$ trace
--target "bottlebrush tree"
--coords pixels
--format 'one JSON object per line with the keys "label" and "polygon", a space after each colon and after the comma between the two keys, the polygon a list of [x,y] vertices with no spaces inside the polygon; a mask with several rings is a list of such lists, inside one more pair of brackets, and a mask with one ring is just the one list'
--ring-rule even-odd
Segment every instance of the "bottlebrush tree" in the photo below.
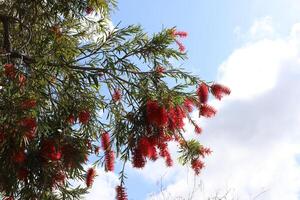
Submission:
{"label": "bottlebrush tree", "polygon": [[[230,93],[229,89],[222,85],[205,81],[173,66],[171,60],[179,60],[186,59],[185,48],[182,42],[187,33],[178,31],[174,28],[166,29],[151,36],[143,32],[142,28],[134,25],[123,28],[110,25],[109,13],[117,5],[114,0],[8,0],[0,2],[1,39],[0,62],[0,193],[7,199],[81,199],[92,185],[97,172],[92,168],[84,170],[90,155],[96,155],[97,159],[93,166],[100,165],[107,171],[114,171],[115,158],[124,164],[120,174],[120,184],[116,187],[117,199],[122,200],[127,199],[124,183],[125,173],[125,165],[128,161],[136,168],[143,168],[147,162],[154,161],[161,157],[166,160],[166,166],[172,166],[173,162],[167,144],[172,141],[177,142],[181,163],[190,165],[198,175],[204,165],[202,158],[211,153],[210,149],[203,146],[197,140],[186,140],[183,135],[185,118],[194,125],[196,134],[201,134],[201,127],[191,118],[190,113],[195,109],[199,109],[199,117],[213,117],[217,111],[206,103],[210,92],[219,99]],[[86,185],[73,188],[69,180],[84,180]]]}

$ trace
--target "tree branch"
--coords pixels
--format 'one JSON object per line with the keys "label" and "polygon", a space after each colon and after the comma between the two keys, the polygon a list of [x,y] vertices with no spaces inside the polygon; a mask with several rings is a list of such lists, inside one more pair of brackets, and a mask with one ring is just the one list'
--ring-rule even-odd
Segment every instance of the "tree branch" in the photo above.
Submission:
{"label": "tree branch", "polygon": [[11,45],[9,35],[9,18],[8,16],[0,15],[0,20],[2,21],[3,31],[3,49],[7,50],[5,51],[7,52],[11,52]]}

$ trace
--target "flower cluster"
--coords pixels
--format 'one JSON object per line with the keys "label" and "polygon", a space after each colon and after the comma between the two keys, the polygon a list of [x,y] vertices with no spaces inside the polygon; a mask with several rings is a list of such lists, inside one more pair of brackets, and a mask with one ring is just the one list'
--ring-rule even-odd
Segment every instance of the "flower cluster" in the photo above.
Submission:
{"label": "flower cluster", "polygon": [[87,187],[91,187],[94,181],[95,175],[96,177],[96,172],[94,168],[89,168],[87,172],[86,179],[86,183]]}
{"label": "flower cluster", "polygon": [[184,38],[188,36],[188,33],[183,31],[178,31],[174,29],[174,30],[171,31],[171,35],[175,40],[175,41],[178,46],[180,52],[184,53],[185,51],[185,47],[182,42],[181,42],[176,38],[180,37],[178,38]]}
{"label": "flower cluster", "polygon": [[108,171],[113,171],[114,169],[114,153],[111,149],[110,142],[110,137],[108,132],[104,132],[101,136],[101,139],[102,147],[105,152],[104,151],[105,157],[105,170]]}
{"label": "flower cluster", "polygon": [[127,196],[125,189],[123,186],[117,186],[116,189],[116,199],[119,200],[127,200],[128,199]]}
{"label": "flower cluster", "polygon": [[[202,132],[202,128],[190,117],[190,113],[194,110],[195,106],[199,111],[199,115],[208,118],[213,117],[216,113],[216,109],[207,104],[210,91],[218,100],[222,96],[231,94],[229,88],[219,84],[213,84],[210,86],[205,83],[200,83],[196,92],[198,98],[187,97],[179,104],[168,100],[166,105],[160,102],[167,102],[149,99],[145,104],[145,118],[146,134],[138,138],[136,144],[132,150],[132,165],[136,168],[142,168],[146,165],[147,159],[155,161],[159,156],[165,159],[167,166],[172,166],[173,162],[168,147],[168,142],[173,141],[178,142],[181,147],[187,149],[189,148],[184,139],[180,133],[184,131],[185,119],[188,119],[194,126],[194,130],[196,134],[200,134]],[[199,174],[204,165],[203,161],[200,159],[210,154],[211,150],[202,146],[199,148],[197,146],[192,148],[198,148],[190,158],[191,165],[197,175]]]}

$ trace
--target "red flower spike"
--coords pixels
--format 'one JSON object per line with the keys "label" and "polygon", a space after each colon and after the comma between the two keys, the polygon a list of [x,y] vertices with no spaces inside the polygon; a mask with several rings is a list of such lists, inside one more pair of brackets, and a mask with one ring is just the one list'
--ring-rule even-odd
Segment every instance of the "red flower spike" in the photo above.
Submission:
{"label": "red flower spike", "polygon": [[79,120],[79,122],[83,124],[87,124],[89,122],[90,118],[90,112],[86,110],[84,110],[80,112],[78,116]]}
{"label": "red flower spike", "polygon": [[208,87],[205,83],[201,83],[198,88],[197,91],[197,95],[199,99],[200,103],[206,103],[208,100],[208,95],[209,91]]}
{"label": "red flower spike", "polygon": [[195,125],[195,133],[200,134],[201,134],[202,130],[202,128],[197,125]]}
{"label": "red flower spike", "polygon": [[108,151],[106,151],[105,154],[105,170],[108,171],[113,171],[114,169],[114,158],[115,160],[114,156],[114,152],[110,150]]}
{"label": "red flower spike", "polygon": [[117,186],[116,189],[116,199],[119,200],[127,200],[127,195],[124,187],[122,186]]}
{"label": "red flower spike", "polygon": [[174,30],[172,33],[173,37],[177,37],[176,36],[183,38],[186,38],[188,35],[188,33],[184,31],[178,31]]}
{"label": "red flower spike", "polygon": [[16,75],[16,69],[14,65],[15,64],[8,63],[4,65],[4,71],[5,75],[9,78],[14,78]]}
{"label": "red flower spike", "polygon": [[87,172],[86,179],[86,183],[87,187],[91,187],[94,181],[94,179],[96,175],[96,170],[93,168],[89,168]]}
{"label": "red flower spike", "polygon": [[183,129],[184,125],[184,118],[186,117],[186,113],[184,111],[180,106],[176,106],[175,108],[170,108],[168,113],[169,121],[169,127],[170,131],[174,132],[177,129]]}
{"label": "red flower spike", "polygon": [[41,153],[43,155],[41,156],[49,160],[53,161],[57,161],[61,159],[62,155],[61,150],[60,148],[56,148],[55,143],[54,145],[54,141],[50,140],[43,142]]}
{"label": "red flower spike", "polygon": [[197,176],[198,175],[199,175],[201,171],[204,167],[204,163],[199,159],[194,159],[196,160],[192,160],[191,163],[192,168]]}
{"label": "red flower spike", "polygon": [[141,137],[139,141],[138,148],[141,149],[141,152],[143,156],[148,157],[150,154],[151,149],[151,145],[148,138],[144,136],[145,137]]}
{"label": "red flower spike", "polygon": [[146,104],[146,109],[147,119],[148,123],[154,125],[158,127],[163,127],[167,125],[168,121],[168,114],[166,109],[164,108],[166,107],[160,107],[157,101],[154,101],[148,100]]}
{"label": "red flower spike", "polygon": [[164,142],[163,142],[159,144],[158,145],[159,150],[159,154],[161,157],[165,157],[167,155],[168,151],[168,144]]}
{"label": "red flower spike", "polygon": [[48,158],[53,161],[57,161],[61,159],[62,155],[61,152],[57,151],[59,152],[53,152],[50,154],[49,154]]}
{"label": "red flower spike", "polygon": [[52,181],[52,188],[55,187],[56,187],[65,183],[66,177],[65,173],[61,171],[58,172],[58,173],[53,176]]}
{"label": "red flower spike", "polygon": [[84,156],[84,163],[87,163],[88,160],[88,156],[90,155],[86,154]]}
{"label": "red flower spike", "polygon": [[165,157],[167,167],[169,167],[173,166],[173,161],[169,152],[167,150]]}
{"label": "red flower spike", "polygon": [[193,101],[187,98],[184,100],[184,106],[187,110],[188,112],[192,112],[193,111],[193,107],[194,105]]}
{"label": "red flower spike", "polygon": [[156,66],[155,71],[157,74],[161,75],[165,72],[165,68],[161,66]]}
{"label": "red flower spike", "polygon": [[146,159],[145,158],[142,154],[141,150],[138,148],[136,148],[133,152],[132,163],[133,167],[138,168],[142,168],[144,167],[146,163]]}
{"label": "red flower spike", "polygon": [[86,9],[86,13],[87,15],[91,14],[94,10],[92,7],[87,7]]}
{"label": "red flower spike", "polygon": [[14,163],[20,164],[24,163],[25,159],[26,159],[26,155],[24,151],[25,150],[21,150],[19,151],[14,153],[12,159]]}
{"label": "red flower spike", "polygon": [[217,112],[216,109],[211,106],[207,104],[203,104],[202,106],[201,104],[200,111],[200,115],[208,118],[213,117],[216,113]]}
{"label": "red flower spike", "polygon": [[36,120],[35,118],[27,117],[29,118],[25,118],[19,121],[19,125],[23,127],[25,130],[23,131],[25,131],[24,135],[30,140],[31,140],[35,137],[36,133],[36,129],[37,125]]}
{"label": "red flower spike", "polygon": [[115,102],[117,102],[121,100],[121,90],[119,89],[115,89],[113,95],[112,96],[112,100]]}
{"label": "red flower spike", "polygon": [[34,129],[26,131],[24,135],[25,135],[25,137],[29,140],[33,140],[35,138],[36,134],[36,129]]}
{"label": "red flower spike", "polygon": [[22,74],[19,74],[19,78],[18,76],[19,82],[19,87],[24,87],[26,83],[26,76]]}
{"label": "red flower spike", "polygon": [[206,156],[211,154],[212,152],[210,148],[203,147],[201,146],[199,150],[199,154],[204,158]]}
{"label": "red flower spike", "polygon": [[73,125],[74,124],[76,120],[74,115],[72,114],[68,116],[67,121],[70,125]]}
{"label": "red flower spike", "polygon": [[213,84],[211,87],[211,91],[212,93],[215,97],[216,98],[219,100],[221,100],[222,99],[224,95],[229,95],[231,92],[231,90],[227,87],[223,85],[219,84]]}
{"label": "red flower spike", "polygon": [[32,99],[30,99],[23,101],[21,104],[21,109],[25,110],[30,109],[32,109],[36,107],[36,100]]}
{"label": "red flower spike", "polygon": [[157,160],[158,158],[158,156],[157,151],[155,146],[151,146],[149,150],[149,154],[148,157],[153,161]]}
{"label": "red flower spike", "polygon": [[180,41],[176,40],[175,41],[178,46],[180,52],[183,53],[185,52],[185,47]]}
{"label": "red flower spike", "polygon": [[20,121],[19,124],[23,127],[28,130],[32,130],[36,128],[37,125],[36,120],[35,118],[27,117],[29,118],[25,118]]}
{"label": "red flower spike", "polygon": [[26,180],[28,176],[29,172],[28,169],[24,168],[21,168],[18,172],[18,179],[21,180]]}
{"label": "red flower spike", "polygon": [[110,136],[108,132],[104,132],[101,136],[101,141],[102,147],[104,150],[108,150],[108,149],[110,145]]}

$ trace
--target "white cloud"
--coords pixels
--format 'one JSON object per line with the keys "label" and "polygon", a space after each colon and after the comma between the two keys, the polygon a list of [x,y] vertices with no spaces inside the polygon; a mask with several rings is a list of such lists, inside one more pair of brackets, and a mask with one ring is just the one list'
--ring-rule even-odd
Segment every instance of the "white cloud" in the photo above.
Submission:
{"label": "white cloud", "polygon": [[258,20],[256,20],[250,29],[249,34],[254,38],[263,38],[265,37],[274,35],[275,31],[273,27],[273,22],[271,17],[269,16],[268,16]]}
{"label": "white cloud", "polygon": [[[215,118],[205,122],[204,134],[200,139],[203,143],[211,147],[214,152],[207,160],[207,167],[197,181],[199,190],[195,191],[193,199],[204,200],[218,192],[223,193],[230,189],[228,199],[283,200],[281,199],[297,200],[300,192],[300,169],[299,164],[296,160],[296,156],[300,154],[300,135],[299,131],[300,117],[300,109],[299,105],[300,93],[299,87],[300,83],[300,24],[295,24],[289,37],[276,39],[267,37],[249,42],[240,48],[235,50],[220,67],[218,81],[231,87],[233,95],[223,101],[215,103],[219,108],[219,113]],[[179,196],[187,197],[192,191],[194,181],[192,171],[181,167],[175,167],[176,172],[171,184],[167,185],[167,189],[162,193],[149,197],[149,199],[173,199]],[[273,32],[270,23],[262,22],[256,22],[250,30],[257,34],[261,31]],[[156,170],[163,169],[164,165],[156,166]]]}

